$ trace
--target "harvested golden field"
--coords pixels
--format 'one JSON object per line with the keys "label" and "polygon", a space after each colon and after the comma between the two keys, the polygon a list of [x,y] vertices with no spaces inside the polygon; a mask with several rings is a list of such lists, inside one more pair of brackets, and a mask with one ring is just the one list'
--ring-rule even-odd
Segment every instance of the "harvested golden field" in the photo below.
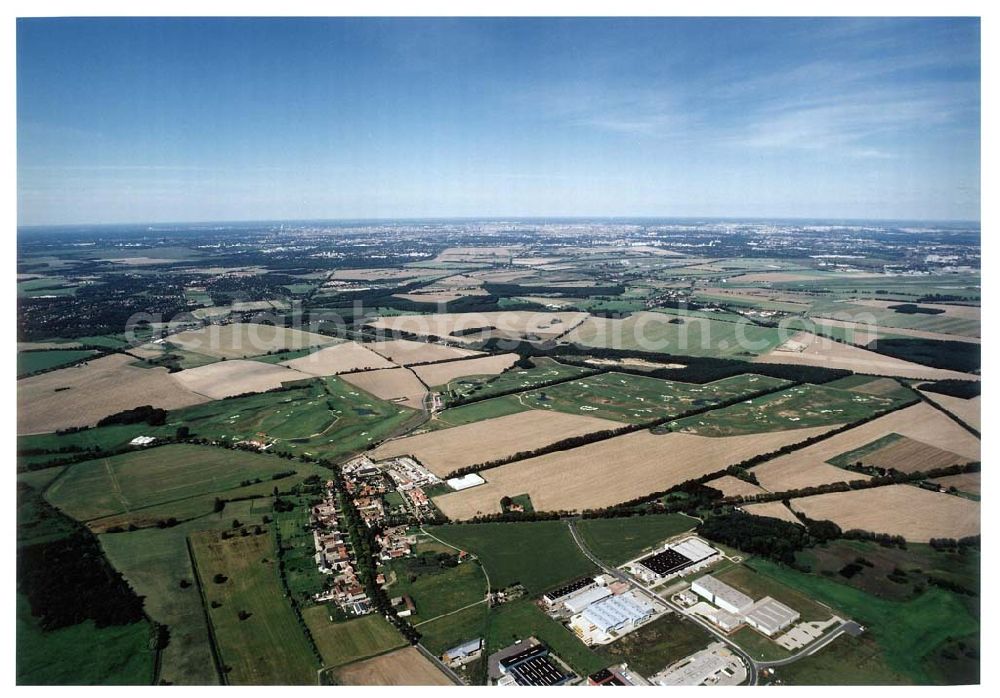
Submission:
{"label": "harvested golden field", "polygon": [[955,487],[958,491],[979,496],[981,493],[981,473],[977,472],[973,473],[965,473],[934,479],[930,481],[948,488]]}
{"label": "harvested golden field", "polygon": [[927,471],[939,468],[968,463],[970,459],[910,438],[904,437],[897,441],[860,458],[865,465],[888,469],[893,469],[908,473],[920,471]]}
{"label": "harvested golden field", "polygon": [[806,281],[815,280],[827,276],[822,272],[790,272],[775,271],[771,272],[755,272],[729,277],[729,283],[772,283]]}
{"label": "harvested golden field", "polygon": [[797,442],[826,431],[832,427],[814,427],[780,432],[714,438],[675,432],[657,436],[645,430],[567,450],[523,460],[481,472],[487,483],[467,490],[445,494],[434,499],[435,504],[449,517],[456,520],[467,519],[479,514],[500,513],[500,498],[528,493],[535,509],[540,511],[569,510],[604,507],[670,488],[683,482],[722,470],[751,456]]}
{"label": "harvested golden field", "polygon": [[[960,319],[977,320],[981,320],[981,307],[977,306],[968,306],[928,303],[921,303],[916,304],[922,308],[926,308],[943,311],[940,316]],[[899,305],[899,301],[892,301],[869,299],[856,299],[851,301],[851,304],[877,308],[882,309],[887,309],[891,306]]]}
{"label": "harvested golden field", "polygon": [[356,371],[389,368],[396,368],[395,364],[364,346],[353,341],[348,341],[332,346],[326,347],[299,358],[284,362],[281,365],[315,376],[327,376]]}
{"label": "harvested golden field", "polygon": [[411,455],[437,475],[445,475],[459,468],[482,463],[513,455],[519,452],[533,450],[574,436],[621,427],[621,423],[593,417],[535,410],[527,411],[388,441],[373,450],[373,458],[380,459],[401,455]]}
{"label": "harvested golden field", "polygon": [[[828,318],[810,317],[809,320],[820,326],[849,329],[853,330],[853,342],[859,344],[866,344],[879,338],[879,326],[850,321],[839,320]],[[981,344],[981,339],[977,337],[941,333],[921,330],[893,327],[881,329],[885,333],[907,337],[952,341],[962,341],[970,343]]]}
{"label": "harvested golden field", "polygon": [[[482,313],[445,313],[422,315],[406,315],[379,318],[368,324],[374,327],[389,331],[399,330],[422,336],[450,337],[455,332],[467,331],[479,328],[492,328],[489,335],[501,337],[520,337],[535,336],[543,339],[557,336],[565,332],[587,317],[586,313],[576,312],[497,311]],[[456,341],[466,342],[479,340],[479,335],[453,336]]]}
{"label": "harvested golden field", "polygon": [[894,393],[900,390],[900,384],[893,379],[889,378],[879,378],[854,387],[846,388],[848,390],[861,393],[880,396],[890,396]]}
{"label": "harvested golden field", "polygon": [[444,249],[433,261],[438,262],[477,262],[509,264],[514,254],[519,253],[524,249],[524,245],[514,245],[510,246],[478,247],[453,247]]}
{"label": "harvested golden field", "polygon": [[748,496],[765,492],[763,488],[730,475],[725,475],[721,477],[707,482],[706,481],[705,486],[718,490],[726,497],[739,496]]}
{"label": "harvested golden field", "polygon": [[411,301],[411,302],[433,304],[451,302],[467,296],[478,296],[487,295],[486,291],[480,288],[471,288],[473,289],[455,290],[436,289],[411,293],[393,294],[393,297]]}
{"label": "harvested golden field", "polygon": [[401,649],[369,659],[347,665],[336,670],[336,674],[339,684],[347,686],[449,686],[454,684],[441,670],[414,647],[406,647]]}
{"label": "harvested golden field", "polygon": [[194,393],[216,400],[246,393],[261,392],[281,387],[282,383],[306,378],[310,376],[284,366],[249,360],[232,360],[218,362],[170,374],[180,385]]}
{"label": "harvested golden field", "polygon": [[437,272],[431,269],[412,268],[414,269],[342,269],[334,271],[329,280],[362,281],[373,281],[392,280],[416,278],[428,276],[434,276]]}
{"label": "harvested golden field", "polygon": [[394,368],[343,374],[340,378],[382,399],[400,403],[416,409],[422,409],[426,389],[409,369],[403,368]]}
{"label": "harvested golden field", "polygon": [[770,502],[742,505],[742,510],[751,515],[774,518],[792,523],[801,525],[801,523],[792,510],[788,508],[784,503],[775,501],[777,502]]}
{"label": "harvested golden field", "polygon": [[981,400],[979,396],[968,399],[944,395],[928,391],[920,391],[922,395],[978,431],[981,430]]}
{"label": "harvested golden field", "polygon": [[136,360],[124,354],[114,354],[71,367],[49,372],[17,381],[18,434],[46,433],[69,427],[91,426],[105,416],[143,405],[172,409],[206,402],[208,399],[185,388],[170,375],[165,368],[141,368],[130,364]]}
{"label": "harvested golden field", "polygon": [[959,538],[980,534],[980,503],[956,496],[939,493],[908,485],[889,485],[891,486],[824,494],[790,500],[791,507],[811,519],[833,521],[845,531],[855,529],[901,536],[911,542],[926,542],[932,538]]}
{"label": "harvested golden field", "polygon": [[455,361],[417,366],[412,369],[427,386],[442,386],[460,377],[482,375],[497,375],[514,365],[519,358],[517,354],[508,354],[492,355]]}
{"label": "harvested golden field", "polygon": [[225,325],[211,325],[195,330],[187,330],[168,337],[168,341],[185,349],[216,357],[230,359],[263,355],[270,351],[295,350],[335,343],[334,338],[294,329],[253,323],[234,323]]}
{"label": "harvested golden field", "polygon": [[380,355],[399,365],[407,366],[415,364],[477,356],[482,355],[482,352],[456,347],[433,343],[401,339],[371,343],[366,346]]}
{"label": "harvested golden field", "polygon": [[[799,332],[783,345],[752,359],[754,363],[789,364],[845,369],[861,373],[909,378],[936,380],[947,379],[980,380],[978,375],[928,367],[911,362],[879,354],[868,350],[838,342],[807,332]],[[788,350],[782,348],[793,347],[800,350]]]}
{"label": "harvested golden field", "polygon": [[978,439],[932,406],[919,403],[891,413],[792,453],[774,459],[751,469],[762,487],[773,492],[785,491],[835,482],[863,479],[868,477],[827,464],[828,460],[862,447],[890,434],[900,434],[958,454],[972,460],[980,460],[980,443]]}

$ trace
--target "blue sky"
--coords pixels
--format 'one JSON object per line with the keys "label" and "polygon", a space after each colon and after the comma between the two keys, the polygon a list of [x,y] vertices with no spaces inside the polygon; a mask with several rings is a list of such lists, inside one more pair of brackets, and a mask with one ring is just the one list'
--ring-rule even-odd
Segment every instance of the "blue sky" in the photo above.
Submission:
{"label": "blue sky", "polygon": [[383,217],[486,216],[652,216],[979,219],[979,25],[977,20],[558,19],[214,20],[18,20],[18,178],[19,224]]}

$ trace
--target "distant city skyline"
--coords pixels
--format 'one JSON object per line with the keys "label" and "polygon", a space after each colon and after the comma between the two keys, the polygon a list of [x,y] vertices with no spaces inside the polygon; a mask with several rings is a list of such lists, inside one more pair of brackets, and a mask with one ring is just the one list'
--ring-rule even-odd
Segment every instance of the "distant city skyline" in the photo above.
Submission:
{"label": "distant city skyline", "polygon": [[18,160],[18,221],[20,225],[424,218],[769,218],[978,221],[980,204],[980,23],[978,19],[663,19],[19,19],[17,32]]}

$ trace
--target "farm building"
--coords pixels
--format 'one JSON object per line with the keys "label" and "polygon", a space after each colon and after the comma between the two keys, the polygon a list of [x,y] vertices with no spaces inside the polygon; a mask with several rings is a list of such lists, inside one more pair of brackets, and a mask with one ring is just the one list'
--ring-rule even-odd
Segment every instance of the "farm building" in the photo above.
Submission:
{"label": "farm building", "polygon": [[764,634],[770,637],[790,626],[799,619],[800,614],[792,609],[771,597],[767,596],[754,603],[752,607],[745,612],[745,619],[747,624]]}
{"label": "farm building", "polygon": [[479,655],[482,650],[483,643],[482,638],[476,638],[443,652],[442,659],[445,663],[454,664],[460,664],[469,660]]}
{"label": "farm building", "polygon": [[456,491],[460,491],[484,484],[485,480],[479,475],[474,473],[470,473],[461,477],[455,478],[451,478],[446,481],[449,487]]}
{"label": "farm building", "polygon": [[693,582],[691,586],[691,590],[722,609],[734,614],[741,614],[746,612],[754,603],[753,599],[745,594],[719,580],[709,575],[706,575]]}

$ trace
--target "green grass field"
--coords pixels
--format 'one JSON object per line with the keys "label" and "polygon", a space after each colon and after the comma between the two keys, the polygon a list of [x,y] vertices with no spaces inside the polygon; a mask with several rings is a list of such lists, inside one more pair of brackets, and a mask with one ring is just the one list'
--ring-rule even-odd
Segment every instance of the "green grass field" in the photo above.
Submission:
{"label": "green grass field", "polygon": [[777,328],[763,327],[748,322],[731,322],[691,316],[675,318],[681,322],[670,322],[663,314],[649,313],[636,313],[625,319],[594,318],[570,334],[568,339],[584,346],[600,347],[694,356],[725,357],[753,356],[768,352],[781,342],[781,333]]}
{"label": "green grass field", "polygon": [[762,397],[673,422],[668,425],[671,431],[684,431],[705,436],[727,436],[850,423],[897,405],[899,401],[891,398],[808,384],[804,384]]}
{"label": "green grass field", "polygon": [[550,647],[552,651],[564,661],[580,676],[585,677],[611,664],[582,643],[576,635],[558,622],[545,615],[531,600],[522,599],[492,609],[489,621],[486,652],[487,656],[516,642],[534,636]]}
{"label": "green grass field", "polygon": [[310,520],[310,503],[320,498],[319,490],[321,485],[306,490],[306,484],[295,488],[295,494],[281,496],[283,501],[292,503],[295,507],[288,511],[274,511],[273,518],[281,542],[281,559],[284,565],[286,583],[293,598],[301,605],[308,605],[312,603],[312,597],[323,590],[324,582],[329,578],[320,572],[315,561],[315,545]]}
{"label": "green grass field", "polygon": [[[271,499],[266,498],[229,503],[223,512],[210,514],[166,529],[152,528],[124,533],[102,534],[99,539],[108,559],[125,577],[136,592],[145,598],[145,611],[156,621],[170,627],[170,642],[161,654],[161,679],[177,685],[202,685],[219,683],[212,658],[208,627],[200,594],[196,584],[187,544],[187,536],[198,531],[230,529],[234,518],[245,524],[261,524],[263,516],[271,514]],[[190,581],[190,586],[182,587],[181,580]]]}
{"label": "green grass field", "polygon": [[303,618],[314,641],[323,659],[324,666],[330,667],[343,665],[358,660],[381,654],[406,645],[406,641],[394,627],[380,615],[372,614],[351,620],[334,623],[330,621],[326,605],[308,607],[302,611]]}
{"label": "green grass field", "polygon": [[538,594],[561,583],[597,571],[592,563],[583,555],[575,544],[565,523],[558,521],[472,524],[451,524],[427,528],[432,534],[451,544],[476,554],[487,572],[492,589],[502,589],[519,581],[532,594]]}
{"label": "green grass field", "polygon": [[737,564],[713,575],[727,584],[741,591],[756,600],[766,596],[770,596],[799,612],[803,621],[826,621],[834,614],[832,609],[817,602],[809,596],[778,582],[774,579],[758,572],[751,566]]}
{"label": "green grass field", "polygon": [[518,395],[510,395],[480,401],[466,405],[450,408],[438,413],[435,418],[426,424],[427,428],[435,429],[451,427],[509,415],[525,411],[530,408],[518,399]]}
{"label": "green grass field", "polygon": [[529,369],[514,367],[503,373],[493,376],[469,377],[453,381],[448,387],[456,397],[474,396],[478,398],[497,394],[511,390],[526,390],[547,382],[586,375],[593,372],[592,370],[564,364],[548,358],[540,357],[533,359],[534,367]]}
{"label": "green grass field", "polygon": [[612,644],[602,647],[596,651],[604,658],[604,666],[616,663],[627,662],[629,666],[643,676],[647,677],[659,671],[691,654],[708,646],[714,639],[695,623],[682,618],[674,613],[669,613],[630,633]]}
{"label": "green grass field", "polygon": [[189,444],[175,444],[75,464],[45,492],[50,502],[78,520],[88,520],[212,493],[219,493],[239,487],[242,482],[255,479],[270,480],[273,474],[301,469],[302,465],[276,458],[239,451]]}
{"label": "green grass field", "polygon": [[644,551],[657,545],[663,541],[695,527],[698,523],[695,519],[681,514],[634,516],[628,518],[586,519],[577,522],[576,527],[585,544],[600,560],[610,565],[620,565],[638,556]]}
{"label": "green grass field", "polygon": [[421,643],[430,651],[439,656],[447,650],[469,640],[486,636],[488,610],[485,604],[479,604],[453,614],[441,617],[423,624],[417,629],[421,634]]}
{"label": "green grass field", "polygon": [[951,637],[961,637],[979,632],[979,622],[955,594],[932,586],[918,596],[905,602],[885,600],[825,577],[802,573],[766,560],[754,559],[751,564],[758,572],[838,610],[842,617],[848,617],[866,626],[867,632],[876,642],[890,671],[902,675],[916,684],[930,684],[933,679],[933,668],[928,665],[928,658]]}
{"label": "green grass field", "polygon": [[702,385],[691,384],[623,373],[609,372],[548,387],[541,390],[522,393],[518,396],[521,403],[537,409],[550,409],[573,414],[580,414],[631,423],[641,423],[705,407],[760,390],[774,389],[787,384],[785,380],[749,374],[731,377]]}
{"label": "green grass field", "polygon": [[791,664],[777,668],[775,678],[787,685],[869,685],[907,685],[913,683],[907,677],[894,671],[887,663],[878,645],[872,638],[863,636],[856,638],[847,635],[843,635],[818,653],[802,658]]}
{"label": "green grass field", "polygon": [[408,619],[413,626],[484,600],[486,592],[486,580],[478,561],[468,561],[451,568],[441,568],[431,561],[427,564],[420,564],[419,558],[401,558],[389,564],[394,582],[385,588],[390,597],[410,595],[417,611]]}
{"label": "green grass field", "polygon": [[[190,539],[204,596],[209,605],[209,615],[228,683],[236,685],[316,685],[319,666],[303,628],[286,600],[278,574],[276,558],[270,534],[237,536],[222,541],[215,531],[191,534]],[[219,573],[226,579],[221,584],[213,580]],[[212,602],[220,604],[212,609]]]}
{"label": "green grass field", "polygon": [[291,390],[212,402],[172,412],[168,419],[170,426],[188,425],[193,433],[207,438],[235,440],[264,437],[278,440],[271,450],[297,455],[306,454],[318,457],[337,459],[364,450],[369,446],[402,429],[418,415],[417,411],[381,400],[335,377],[311,381]]}
{"label": "green grass field", "polygon": [[94,350],[65,349],[67,350],[23,351],[17,353],[17,374],[20,376],[77,362],[95,354]]}

